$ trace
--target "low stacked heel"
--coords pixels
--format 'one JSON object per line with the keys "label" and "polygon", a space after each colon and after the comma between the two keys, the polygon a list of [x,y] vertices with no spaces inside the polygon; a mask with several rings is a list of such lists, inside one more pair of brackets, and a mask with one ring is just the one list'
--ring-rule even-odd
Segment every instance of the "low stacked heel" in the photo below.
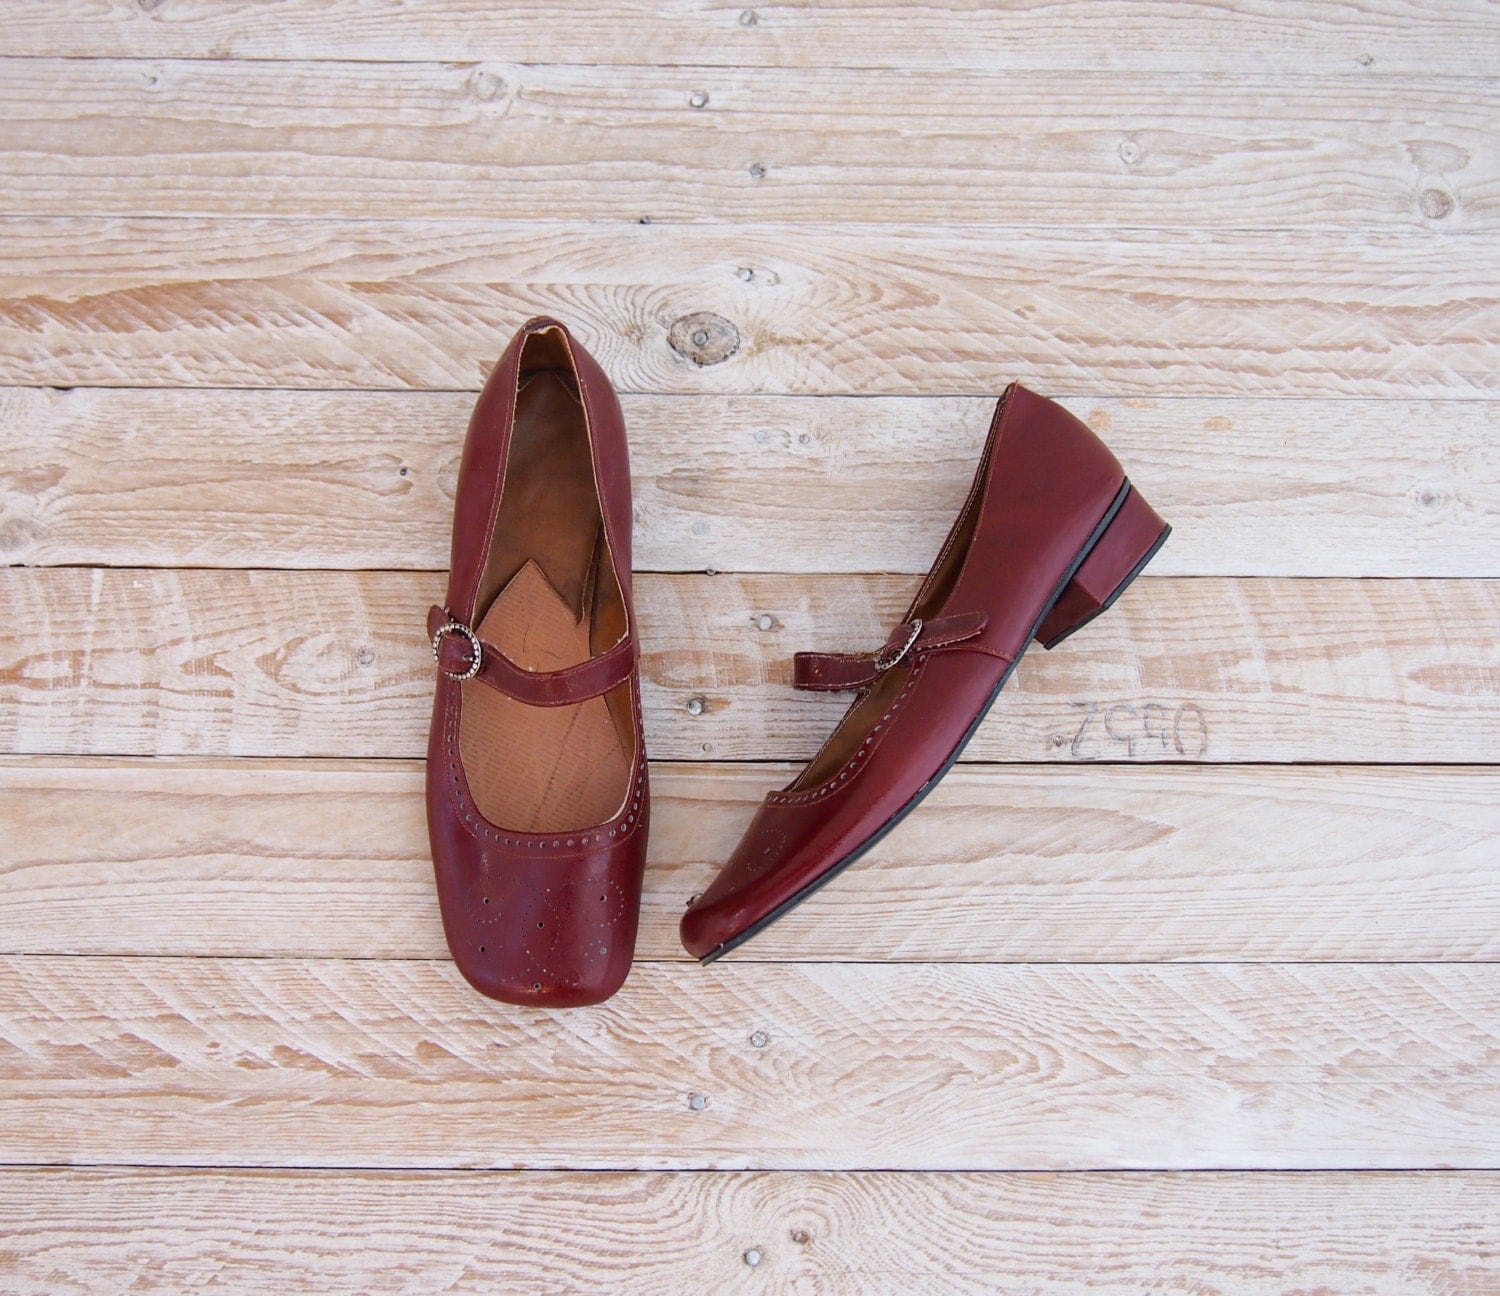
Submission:
{"label": "low stacked heel", "polygon": [[1172,530],[1132,486],[1112,520],[1088,553],[1033,636],[1045,649],[1052,649],[1112,606],[1159,550]]}

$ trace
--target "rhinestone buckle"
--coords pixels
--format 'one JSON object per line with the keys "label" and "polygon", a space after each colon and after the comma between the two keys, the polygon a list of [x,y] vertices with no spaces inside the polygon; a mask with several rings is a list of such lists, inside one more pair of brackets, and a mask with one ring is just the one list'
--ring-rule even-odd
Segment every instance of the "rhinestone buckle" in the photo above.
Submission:
{"label": "rhinestone buckle", "polygon": [[912,649],[923,629],[923,619],[917,618],[912,621],[908,637],[898,650],[888,656],[883,650],[875,656],[873,663],[877,670],[883,672],[900,663]]}
{"label": "rhinestone buckle", "polygon": [[[481,670],[482,650],[481,643],[474,631],[463,623],[451,620],[438,628],[432,639],[432,649],[435,660],[439,663],[440,672],[450,679],[460,682],[474,678]],[[441,641],[445,634],[462,634],[469,641],[472,652],[472,660],[467,670],[459,674],[443,668],[440,656]]]}

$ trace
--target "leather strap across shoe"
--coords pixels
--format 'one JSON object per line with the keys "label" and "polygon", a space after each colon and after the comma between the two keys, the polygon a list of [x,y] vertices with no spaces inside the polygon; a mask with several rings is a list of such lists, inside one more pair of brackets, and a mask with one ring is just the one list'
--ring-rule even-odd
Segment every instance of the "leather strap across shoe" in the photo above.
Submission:
{"label": "leather strap across shoe", "polygon": [[444,676],[457,681],[477,680],[510,697],[533,706],[560,706],[577,704],[605,693],[629,680],[638,665],[634,639],[623,639],[602,653],[574,666],[548,671],[527,670],[512,662],[499,648],[484,642],[467,625],[454,619],[445,609],[434,604],[429,610],[427,624],[436,661]]}
{"label": "leather strap across shoe", "polygon": [[1034,637],[1050,648],[1112,604],[1161,545],[1170,530],[1126,481],[1119,464],[1091,430],[1060,406],[1014,383],[999,400],[969,495],[933,567],[885,644],[874,653],[800,653],[794,660],[794,685],[804,690],[854,692],[854,701],[824,746],[790,785],[766,796],[739,844],[710,886],[690,902],[680,926],[685,949],[706,963],[737,947],[856,860],[916,807],[958,758]]}
{"label": "leather strap across shoe", "polygon": [[975,641],[984,629],[988,619],[984,611],[948,615],[929,622],[918,619],[903,622],[894,629],[883,647],[874,653],[848,654],[801,652],[794,655],[794,688],[810,691],[861,691],[869,688],[887,671],[913,655],[920,655],[948,648],[967,648],[978,651],[991,651]]}

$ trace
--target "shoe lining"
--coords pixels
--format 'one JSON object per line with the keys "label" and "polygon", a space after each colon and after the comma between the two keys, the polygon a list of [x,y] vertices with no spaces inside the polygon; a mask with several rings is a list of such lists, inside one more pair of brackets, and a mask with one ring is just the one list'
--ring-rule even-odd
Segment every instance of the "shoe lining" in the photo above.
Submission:
{"label": "shoe lining", "polygon": [[[550,671],[582,663],[617,643],[627,628],[623,599],[604,534],[584,416],[571,373],[554,367],[527,369],[524,355],[507,474],[480,593],[477,634],[525,670]],[[494,825],[516,831],[545,833],[583,830],[614,819],[628,799],[635,736],[629,683],[577,704],[555,707],[531,706],[476,680],[463,683],[458,746],[471,794],[480,813]],[[557,362],[548,335],[539,335],[539,360]]]}

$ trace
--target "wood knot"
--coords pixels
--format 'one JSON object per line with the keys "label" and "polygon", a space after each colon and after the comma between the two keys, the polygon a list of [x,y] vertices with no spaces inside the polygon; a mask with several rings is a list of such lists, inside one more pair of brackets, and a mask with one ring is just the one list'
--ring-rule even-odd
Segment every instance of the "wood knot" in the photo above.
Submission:
{"label": "wood knot", "polygon": [[467,80],[467,90],[473,98],[481,102],[490,102],[505,95],[507,87],[503,78],[488,70],[481,68],[474,71]]}
{"label": "wood knot", "polygon": [[1419,194],[1419,204],[1422,214],[1430,219],[1439,220],[1448,216],[1453,212],[1455,204],[1451,195],[1440,188],[1426,188]]}
{"label": "wood knot", "polygon": [[679,354],[701,367],[717,364],[731,357],[740,349],[741,341],[738,330],[732,322],[716,313],[698,312],[678,319],[671,325],[668,336],[669,345]]}

